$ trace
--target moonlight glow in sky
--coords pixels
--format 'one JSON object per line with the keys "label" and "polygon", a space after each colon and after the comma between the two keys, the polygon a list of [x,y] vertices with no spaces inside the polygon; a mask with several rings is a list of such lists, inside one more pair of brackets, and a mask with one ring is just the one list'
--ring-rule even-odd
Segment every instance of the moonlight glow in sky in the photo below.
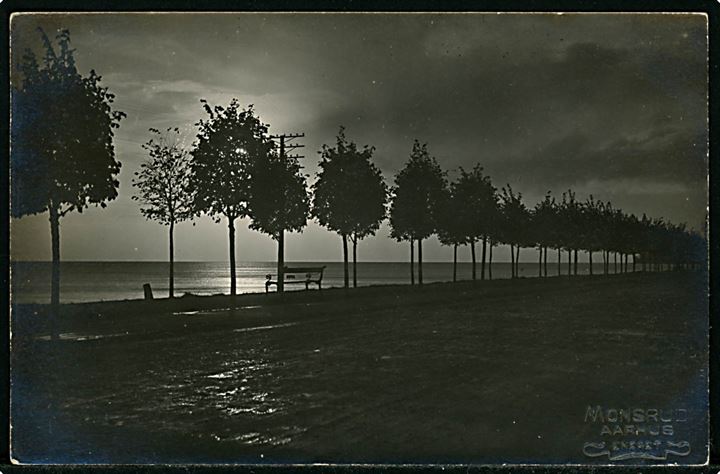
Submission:
{"label": "moonlight glow in sky", "polygon": [[[55,14],[12,17],[12,62],[17,63],[26,47],[40,52],[39,25],[52,36],[57,29],[69,29],[80,73],[95,69],[116,97],[116,109],[128,113],[116,135],[116,155],[122,163],[119,197],[106,208],[70,214],[61,221],[62,260],[166,260],[167,228],[142,218],[133,200],[131,178],[146,155],[140,145],[150,137],[148,128],[180,127],[191,147],[197,121],[205,115],[199,99],[223,106],[236,96],[242,104],[252,104],[273,133],[305,132],[303,164],[313,183],[322,143],[332,144],[340,124],[356,143],[376,146],[375,160],[389,183],[408,158],[414,138],[428,143],[428,148],[453,179],[459,166],[469,168],[479,161],[498,187],[510,182],[531,208],[549,189],[557,196],[571,186],[582,200],[591,194],[629,212],[659,217],[702,229],[707,207],[707,43],[705,15],[351,14]],[[227,260],[227,226],[202,218],[176,228],[176,260]],[[340,238],[311,222],[302,234],[291,234],[286,241],[287,261],[341,260]],[[12,221],[12,258],[19,260],[50,260],[50,236],[46,214]],[[389,240],[387,224],[359,245],[359,260],[406,261],[409,246]],[[276,246],[269,237],[247,229],[246,222],[238,224],[238,260],[250,261],[274,260]],[[448,261],[452,252],[433,239],[423,248],[427,259]]]}

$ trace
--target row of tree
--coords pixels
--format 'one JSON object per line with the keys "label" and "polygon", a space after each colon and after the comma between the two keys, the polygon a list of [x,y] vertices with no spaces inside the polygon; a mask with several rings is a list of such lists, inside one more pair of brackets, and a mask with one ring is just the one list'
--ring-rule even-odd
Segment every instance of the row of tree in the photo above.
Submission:
{"label": "row of tree", "polygon": [[418,281],[422,284],[422,241],[436,234],[442,244],[453,247],[453,280],[457,279],[457,248],[466,244],[471,250],[473,281],[477,278],[476,244],[481,244],[480,279],[492,278],[492,248],[502,243],[510,247],[512,278],[519,276],[520,249],[536,248],[538,252],[538,276],[548,276],[548,248],[557,251],[557,274],[561,275],[562,253],[567,252],[568,274],[578,274],[578,252],[588,252],[589,272],[593,274],[593,255],[599,253],[604,273],[616,272],[620,261],[620,271],[628,271],[629,261],[634,272],[640,263],[643,271],[694,265],[706,261],[706,240],[696,232],[687,230],[685,225],[674,225],[663,220],[626,214],[608,202],[597,201],[591,196],[584,202],[578,201],[574,192],[568,189],[558,201],[550,192],[533,208],[528,208],[523,201],[521,193],[515,192],[510,185],[497,189],[479,164],[470,170],[460,168],[458,178],[448,183],[446,174],[427,150],[427,146],[416,141],[409,160],[395,178],[395,186],[391,189],[389,217],[392,237],[399,241],[408,241],[410,245],[411,283],[415,282],[413,262],[417,245]]}
{"label": "row of tree", "polygon": [[[479,164],[468,171],[460,167],[458,178],[451,182],[425,145],[415,141],[408,161],[395,177],[393,186],[389,188],[372,159],[374,147],[359,147],[346,137],[341,127],[334,146],[322,145],[318,176],[312,188],[312,197],[307,193],[306,180],[296,159],[283,155],[268,136],[268,127],[255,115],[252,106],[242,110],[236,99],[226,108],[203,104],[208,117],[200,121],[196,144],[188,154],[178,146],[178,129],[169,129],[146,143],[151,159],[143,164],[134,182],[140,192],[133,197],[141,202],[143,214],[170,226],[170,297],[173,293],[172,276],[173,228],[176,223],[203,212],[219,221],[226,218],[229,231],[231,279],[231,294],[235,294],[235,220],[250,217],[250,227],[280,241],[283,231],[300,231],[311,217],[342,238],[345,287],[350,287],[348,244],[352,244],[353,286],[357,285],[357,242],[376,233],[384,219],[389,218],[392,238],[410,243],[410,283],[415,284],[415,250],[417,254],[418,283],[423,284],[422,242],[435,234],[443,245],[453,246],[453,280],[457,280],[457,251],[460,246],[469,245],[472,258],[472,280],[478,279],[476,246],[481,244],[480,279],[492,278],[492,248],[503,243],[510,247],[512,278],[518,277],[521,248],[537,248],[539,277],[548,275],[548,248],[557,251],[557,273],[561,274],[562,254],[567,251],[568,275],[578,273],[578,252],[587,252],[592,275],[594,255],[600,253],[603,273],[609,273],[613,261],[613,270],[627,271],[629,261],[634,272],[639,261],[643,270],[658,269],[660,265],[685,265],[703,260],[704,240],[697,234],[659,219],[639,218],[614,208],[610,202],[595,201],[592,196],[582,203],[570,189],[557,201],[550,192],[533,208],[528,208],[520,195],[508,185],[498,190]],[[173,142],[167,141],[168,134],[175,134]]]}
{"label": "row of tree", "polygon": [[[644,269],[657,269],[662,265],[685,265],[704,261],[706,245],[703,236],[659,219],[638,218],[591,198],[581,203],[570,190],[557,200],[549,194],[531,210],[522,201],[522,196],[508,185],[498,191],[479,165],[468,171],[463,169],[452,183],[423,143],[415,141],[409,159],[389,188],[372,160],[374,147],[360,147],[346,138],[342,126],[334,146],[323,145],[318,175],[310,194],[298,160],[285,154],[269,137],[267,128],[251,106],[243,109],[234,98],[226,108],[201,101],[206,116],[197,123],[197,137],[190,151],[181,147],[179,129],[151,130],[153,137],[144,146],[149,156],[132,179],[143,216],[169,226],[170,264],[170,297],[173,293],[173,232],[176,225],[202,213],[228,225],[231,271],[231,293],[236,294],[235,261],[235,224],[239,218],[249,217],[251,228],[267,234],[281,243],[284,231],[300,231],[311,217],[343,239],[344,285],[349,286],[349,243],[355,263],[359,241],[376,233],[384,219],[389,218],[392,238],[410,243],[411,283],[415,283],[414,262],[417,247],[418,283],[422,283],[422,243],[435,234],[443,244],[452,246],[456,263],[458,246],[470,246],[476,279],[476,245],[481,244],[480,279],[492,278],[492,249],[499,244],[510,245],[513,275],[517,277],[520,248],[538,248],[541,275],[547,275],[547,249],[558,251],[558,274],[563,250],[568,254],[568,270],[577,273],[577,252],[600,253],[604,272],[609,272],[611,256],[626,270],[630,256],[634,270],[638,261]],[[104,206],[117,197],[120,162],[116,160],[113,139],[124,113],[113,109],[114,98],[94,71],[83,77],[76,68],[68,31],[61,31],[53,41],[40,29],[45,54],[41,61],[29,50],[18,67],[19,80],[12,83],[12,122],[11,211],[14,217],[49,212],[52,247],[52,314],[58,314],[60,269],[60,219],[71,211],[81,212],[90,205]],[[357,270],[353,271],[353,285],[357,285]]]}

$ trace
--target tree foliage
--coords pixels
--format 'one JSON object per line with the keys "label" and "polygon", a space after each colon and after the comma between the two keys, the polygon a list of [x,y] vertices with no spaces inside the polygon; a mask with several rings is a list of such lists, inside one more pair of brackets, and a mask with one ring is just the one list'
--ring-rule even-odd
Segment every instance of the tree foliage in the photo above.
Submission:
{"label": "tree foliage", "polygon": [[496,190],[489,177],[483,173],[483,168],[477,163],[470,172],[460,167],[460,176],[451,185],[452,191],[457,207],[453,212],[457,214],[457,219],[463,226],[463,232],[468,242],[476,241],[491,234],[498,223],[498,206]]}
{"label": "tree foliage", "polygon": [[548,191],[542,200],[537,203],[532,211],[532,220],[531,231],[538,246],[543,247],[554,246],[558,238],[560,229],[558,224],[558,206],[551,192]]}
{"label": "tree foliage", "polygon": [[435,158],[430,156],[427,149],[427,145],[415,140],[410,158],[403,169],[395,176],[395,184],[391,191],[393,196],[390,211],[391,237],[399,241],[425,239],[437,231],[438,221],[439,203],[443,202],[446,184],[445,174],[438,164]]}
{"label": "tree foliage", "polygon": [[282,157],[274,151],[254,160],[251,169],[250,199],[248,212],[252,220],[249,228],[268,234],[277,241],[280,231],[292,231],[299,232],[306,225],[310,207],[310,199],[307,192],[306,178],[297,159],[290,157]]}
{"label": "tree foliage", "polygon": [[437,220],[437,232],[438,238],[441,244],[450,246],[463,245],[467,243],[466,226],[462,219],[461,214],[456,210],[464,204],[461,199],[453,192],[453,188],[451,185],[444,193],[438,205]]}
{"label": "tree foliage", "polygon": [[150,131],[155,136],[142,145],[149,155],[149,159],[142,163],[132,182],[137,189],[137,193],[132,198],[140,203],[141,214],[148,219],[157,221],[164,225],[175,224],[192,218],[195,213],[195,192],[191,182],[191,164],[188,153],[179,144],[179,130],[175,128],[169,128],[163,133],[151,127]]}
{"label": "tree foliage", "polygon": [[530,214],[522,199],[522,194],[514,191],[509,184],[502,188],[502,192],[500,196],[502,217],[499,234],[497,240],[513,245],[523,246],[531,243],[533,239],[531,235],[528,231],[530,222]]}
{"label": "tree foliage", "polygon": [[237,99],[232,99],[227,108],[217,105],[212,107],[204,100],[200,100],[208,116],[196,124],[199,128],[196,145],[191,153],[192,161],[193,184],[195,188],[196,209],[205,213],[218,222],[223,217],[233,220],[248,215],[248,202],[250,198],[250,175],[252,171],[253,162],[264,158],[271,152],[273,145],[267,135],[267,125],[261,122],[251,105],[247,108],[241,108]]}
{"label": "tree foliage", "polygon": [[387,187],[380,171],[371,160],[375,148],[366,146],[361,149],[352,141],[347,140],[343,127],[340,127],[335,148],[323,144],[316,182],[313,187],[313,215],[321,225],[341,235],[349,235],[359,239],[375,234],[386,215]]}
{"label": "tree foliage", "polygon": [[70,33],[66,30],[60,31],[53,42],[44,31],[39,30],[46,54],[39,60],[31,50],[25,53],[19,66],[21,79],[12,89],[11,173],[12,215],[16,217],[52,210],[61,217],[74,210],[81,212],[90,205],[106,206],[106,202],[116,198],[119,184],[117,178],[121,165],[115,158],[113,141],[114,131],[125,114],[112,108],[114,96],[106,87],[101,86],[101,77],[93,70],[86,76],[81,75],[76,67],[73,50],[70,46]]}

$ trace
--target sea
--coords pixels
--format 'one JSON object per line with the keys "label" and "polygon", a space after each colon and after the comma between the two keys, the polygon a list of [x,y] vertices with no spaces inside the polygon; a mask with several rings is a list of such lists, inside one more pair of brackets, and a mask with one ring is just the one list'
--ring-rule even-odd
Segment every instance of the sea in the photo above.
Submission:
{"label": "sea", "polygon": [[[155,297],[167,297],[169,262],[88,262],[68,261],[61,263],[60,300],[65,303],[130,300],[143,298],[143,284],[149,283]],[[230,294],[230,270],[228,262],[175,262],[175,296],[181,296],[185,293],[201,295]],[[16,303],[49,303],[51,279],[51,262],[40,262],[15,261],[11,263],[11,302]],[[358,262],[357,274],[358,286],[401,284],[410,284],[410,262]],[[266,274],[276,274],[276,262],[239,262],[236,267],[238,293],[256,293],[265,291]],[[289,267],[311,267],[326,266],[323,277],[323,288],[343,286],[343,262],[285,262]],[[424,283],[452,281],[453,272],[452,262],[423,262]],[[498,262],[492,264],[492,279],[511,278],[511,263]],[[520,262],[519,267],[519,277],[538,277],[538,263]],[[458,280],[471,280],[472,263],[458,263]],[[589,274],[589,264],[578,262],[578,274]],[[557,263],[548,262],[548,276],[557,275]],[[287,285],[286,290],[305,290],[304,284]],[[598,274],[602,272],[602,263],[594,263],[593,270]],[[562,274],[567,274],[567,265],[564,261],[561,267]],[[477,278],[480,279],[480,263],[477,267]],[[350,276],[352,285],[352,264],[350,264]],[[417,280],[417,262],[415,274]]]}

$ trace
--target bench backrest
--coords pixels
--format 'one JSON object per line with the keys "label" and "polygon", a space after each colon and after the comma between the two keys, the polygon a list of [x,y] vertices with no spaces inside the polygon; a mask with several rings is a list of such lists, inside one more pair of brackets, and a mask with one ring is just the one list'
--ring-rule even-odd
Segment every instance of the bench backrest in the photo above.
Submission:
{"label": "bench backrest", "polygon": [[283,270],[284,274],[300,274],[317,273],[322,274],[325,266],[320,267],[284,267]]}
{"label": "bench backrest", "polygon": [[[284,276],[283,280],[306,281],[322,280],[323,273],[325,266],[320,267],[284,267],[283,272]],[[270,281],[275,275],[267,273],[266,278]]]}
{"label": "bench backrest", "polygon": [[322,279],[323,271],[325,267],[284,267],[283,271],[284,273],[284,279],[294,279],[303,280],[315,278],[316,279]]}

